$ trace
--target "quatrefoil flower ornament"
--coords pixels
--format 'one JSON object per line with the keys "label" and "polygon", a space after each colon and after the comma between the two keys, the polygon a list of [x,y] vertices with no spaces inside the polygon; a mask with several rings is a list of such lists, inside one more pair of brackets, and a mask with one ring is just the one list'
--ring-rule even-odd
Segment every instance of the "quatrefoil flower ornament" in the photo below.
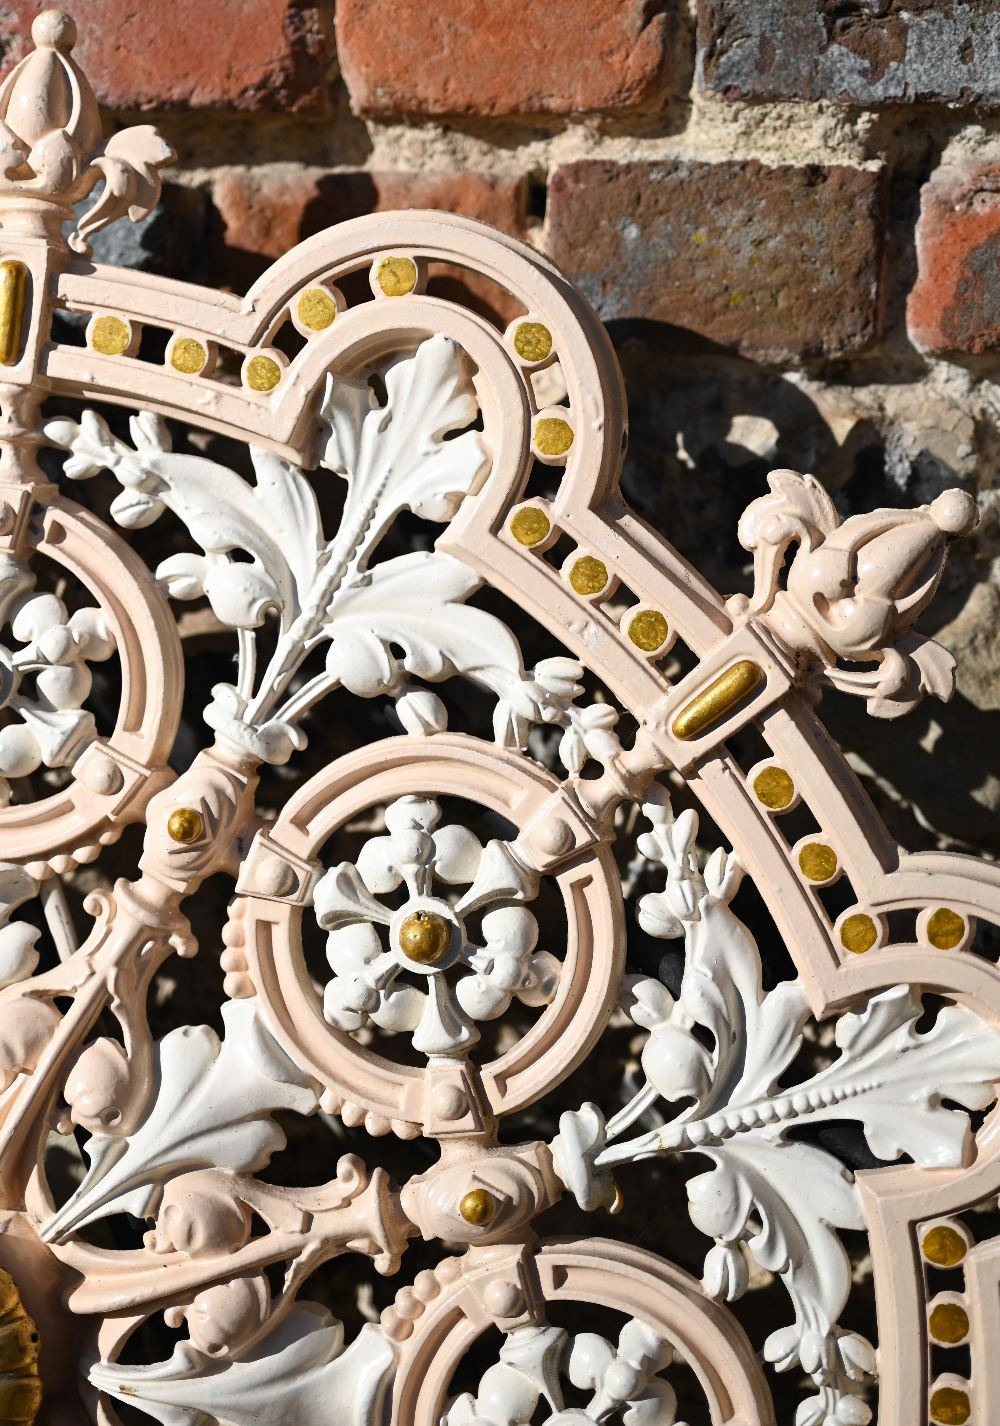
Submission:
{"label": "quatrefoil flower ornament", "polygon": [[28,776],[42,766],[53,768],[71,765],[85,746],[98,736],[93,714],[83,707],[93,684],[88,660],[107,660],[116,649],[101,609],[85,608],[69,614],[63,600],[54,594],[35,590],[33,574],[16,559],[6,558],[0,568],[0,618],[9,626],[11,642],[0,643],[0,712],[10,720],[0,731],[0,805],[6,805],[11,795],[7,779]]}
{"label": "quatrefoil flower ornament", "polygon": [[[518,863],[503,841],[482,842],[465,827],[441,823],[439,803],[419,796],[404,796],[390,805],[385,816],[387,834],[367,841],[355,865],[345,861],[330,869],[317,884],[313,900],[319,926],[328,932],[327,956],[333,975],[324,992],[325,1018],[340,1031],[355,1032],[370,1024],[388,1033],[411,1032],[413,1048],[426,1056],[462,1054],[480,1039],[475,1023],[501,1016],[515,997],[530,1007],[541,1007],[554,997],[561,967],[553,955],[535,950],[538,933],[535,917],[524,905],[510,904],[533,896],[538,881]],[[466,921],[480,912],[481,945],[471,937]],[[402,889],[405,896],[395,910],[384,900]],[[452,900],[441,891],[448,886],[467,889]]]}
{"label": "quatrefoil flower ornament", "polygon": [[[672,1385],[657,1374],[673,1362],[673,1352],[646,1324],[634,1319],[623,1325],[617,1346],[601,1335],[587,1331],[571,1336],[561,1328],[543,1324],[520,1327],[509,1334],[499,1352],[499,1361],[487,1369],[480,1382],[477,1394],[465,1393],[451,1402],[442,1426],[528,1426],[542,1418],[546,1426],[595,1426],[619,1422],[626,1426],[683,1426],[676,1419],[677,1398]],[[586,1406],[565,1406],[564,1376],[578,1393],[590,1394]],[[540,1406],[546,1415],[538,1416]]]}

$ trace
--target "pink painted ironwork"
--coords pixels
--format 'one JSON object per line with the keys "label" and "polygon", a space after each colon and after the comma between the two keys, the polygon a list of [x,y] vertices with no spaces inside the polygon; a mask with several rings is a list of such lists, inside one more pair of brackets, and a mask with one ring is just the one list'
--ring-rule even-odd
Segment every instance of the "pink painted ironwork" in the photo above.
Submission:
{"label": "pink painted ironwork", "polygon": [[[355,220],[303,242],[240,297],[93,263],[88,236],[154,206],[170,148],[145,125],[102,140],[97,104],[73,58],[74,22],[52,10],[34,22],[35,48],[0,89],[0,776],[0,1262],[12,1278],[0,1352],[0,1420],[32,1420],[41,1379],[43,1421],[113,1425],[142,1414],[167,1426],[463,1426],[678,1421],[672,1368],[687,1365],[712,1426],[774,1424],[773,1371],[795,1371],[804,1382],[796,1426],[865,1426],[876,1399],[881,1426],[989,1420],[1000,1405],[997,1242],[969,1226],[1000,1191],[994,1103],[1000,1068],[998,969],[975,949],[976,922],[1000,922],[1000,872],[965,855],[907,852],[893,841],[815,711],[821,696],[862,695],[872,716],[895,717],[955,684],[950,655],[913,628],[938,586],[950,541],[974,529],[975,503],[957,490],[916,511],[882,510],[844,520],[813,478],[778,470],[739,524],[756,576],[752,596],[724,599],[626,506],[617,484],[627,426],[621,379],[607,336],[584,300],[538,251],[473,222],[419,211]],[[703,1281],[647,1250],[602,1237],[539,1239],[534,1220],[562,1199],[613,1212],[652,1156],[700,1161],[688,1188],[690,1221],[707,1246]],[[368,1135],[434,1139],[439,1157],[404,1184],[347,1152],[329,1183],[285,1189],[260,1176],[285,1139],[274,1115],[333,1116]],[[234,885],[221,943],[224,1030],[189,1024],[154,1040],[145,1009],[162,967],[199,950],[184,905],[219,873]],[[260,769],[299,757],[336,692],[391,702],[403,731],[331,761],[266,821],[256,805]],[[171,601],[205,599],[237,655],[212,692],[205,750],[172,763],[185,673]],[[519,1138],[518,1115],[552,1094],[598,1051],[612,1015],[631,1017],[641,1049],[630,1094],[566,1110],[551,1141]],[[352,1337],[308,1296],[311,1273],[349,1252],[400,1280],[394,1303]],[[636,912],[645,934],[684,943],[681,989],[626,972],[626,920],[616,842],[652,881]],[[62,886],[135,823],[144,830],[136,877],[91,892],[78,936]],[[869,1233],[878,1306],[878,1346],[841,1324],[852,1278],[838,1229]],[[761,890],[796,977],[764,990],[757,943],[731,906],[745,873]],[[505,331],[426,285],[442,261],[500,285],[522,311]],[[753,1343],[730,1309],[757,1270],[787,1289],[786,1325]],[[906,1162],[854,1173],[801,1130],[853,1122],[878,1160]],[[534,621],[561,650],[527,668],[512,630],[478,596],[487,589]],[[173,440],[169,423],[247,443],[254,481]],[[186,547],[150,571],[120,532],[177,521]],[[104,727],[89,705],[93,665],[117,667],[118,716]],[[102,519],[70,498],[73,484],[107,472],[120,488]],[[425,523],[426,545],[389,556],[379,545],[403,511]],[[492,709],[492,734],[468,723],[454,682],[473,683]],[[144,1358],[144,1324],[157,1317],[181,1335],[165,1360]],[[610,1337],[565,1326],[560,1303],[607,1313]],[[699,855],[694,795],[732,849]],[[79,1137],[86,1147],[73,1185],[58,1187],[50,1164]],[[407,1275],[407,1246],[415,1237],[443,1245],[437,1266]],[[499,1345],[474,1382],[455,1375],[490,1330]],[[536,901],[561,907],[565,935],[542,945]],[[318,481],[343,489],[338,528],[323,528]],[[769,751],[745,767],[729,745],[751,726]],[[968,1371],[943,1369],[933,1347],[969,1347]],[[346,303],[342,288],[367,273],[372,299]],[[38,464],[41,444],[63,454],[54,480]],[[57,954],[41,960],[35,900]],[[850,896],[835,916],[823,894],[835,883]],[[49,396],[78,414],[41,416]],[[546,764],[532,730],[554,733]]]}

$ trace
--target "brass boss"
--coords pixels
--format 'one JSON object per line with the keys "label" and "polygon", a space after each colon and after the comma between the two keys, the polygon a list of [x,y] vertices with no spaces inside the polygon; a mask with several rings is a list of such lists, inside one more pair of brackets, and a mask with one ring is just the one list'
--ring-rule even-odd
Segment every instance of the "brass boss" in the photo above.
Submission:
{"label": "brass boss", "polygon": [[407,956],[420,964],[431,965],[438,963],[447,952],[451,942],[452,928],[445,918],[435,913],[419,910],[406,917],[399,929],[399,945]]}
{"label": "brass boss", "polygon": [[203,835],[204,827],[202,816],[194,809],[190,808],[177,808],[169,816],[167,822],[167,832],[172,840],[182,843],[191,843],[196,841]]}
{"label": "brass boss", "polygon": [[488,1222],[494,1214],[496,1209],[496,1201],[491,1193],[484,1189],[480,1188],[469,1191],[464,1195],[459,1204],[459,1211],[464,1220],[475,1226],[481,1226]]}

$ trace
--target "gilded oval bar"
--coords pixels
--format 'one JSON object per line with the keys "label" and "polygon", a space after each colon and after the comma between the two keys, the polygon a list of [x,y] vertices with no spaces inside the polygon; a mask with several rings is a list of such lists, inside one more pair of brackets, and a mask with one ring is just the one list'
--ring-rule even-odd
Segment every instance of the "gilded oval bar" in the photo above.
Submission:
{"label": "gilded oval bar", "polygon": [[20,348],[27,287],[28,268],[21,261],[11,259],[0,262],[0,364],[10,366],[16,362]]}
{"label": "gilded oval bar", "polygon": [[672,725],[672,733],[679,739],[687,740],[696,737],[725,716],[765,679],[763,670],[751,660],[741,660],[723,673],[680,711]]}

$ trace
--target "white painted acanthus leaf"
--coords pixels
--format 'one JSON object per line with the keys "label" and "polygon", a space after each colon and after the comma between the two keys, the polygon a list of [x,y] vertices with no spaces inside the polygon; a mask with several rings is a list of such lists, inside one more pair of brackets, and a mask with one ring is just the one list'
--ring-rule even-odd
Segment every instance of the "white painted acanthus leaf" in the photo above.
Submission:
{"label": "white painted acanthus leaf", "polygon": [[[330,375],[318,413],[323,431],[320,466],[348,483],[339,529],[329,539],[322,530],[315,492],[303,471],[271,452],[250,447],[255,484],[203,456],[173,452],[165,421],[146,411],[130,419],[134,449],[114,436],[101,416],[87,410],[79,423],[60,419],[46,425],[46,438],[70,452],[63,469],[70,479],[86,479],[107,468],[123,485],[110,514],[126,528],[147,525],[169,509],[179,518],[203,553],[179,553],[160,564],[156,575],[173,599],[207,598],[218,619],[238,632],[237,682],[216,684],[205,717],[211,728],[246,753],[272,763],[283,763],[307,741],[298,722],[326,693],[341,686],[362,697],[384,695],[401,701],[400,718],[407,731],[426,733],[447,726],[444,705],[411,686],[411,678],[436,682],[462,674],[496,696],[495,733],[502,746],[524,749],[533,724],[552,723],[564,729],[558,753],[568,772],[579,773],[588,757],[604,761],[618,754],[617,711],[607,703],[576,709],[583,666],[565,657],[548,658],[526,674],[517,641],[501,620],[469,603],[483,582],[472,569],[450,556],[423,549],[377,563],[377,545],[402,510],[432,522],[446,522],[481,483],[490,465],[484,437],[472,426],[479,412],[468,360],[455,341],[436,335],[380,370],[386,394],[381,404],[370,381]],[[277,643],[264,669],[257,666],[257,629],[270,618],[277,622]],[[299,671],[314,648],[329,644],[324,669],[303,681]]]}
{"label": "white painted acanthus leaf", "polygon": [[[686,957],[678,999],[657,981],[640,979],[629,985],[628,1007],[634,1020],[651,1031],[641,1054],[645,1085],[606,1126],[594,1124],[594,1105],[563,1119],[554,1149],[559,1172],[578,1196],[599,1194],[608,1169],[655,1154],[702,1154],[714,1167],[687,1184],[693,1224],[717,1243],[706,1260],[706,1284],[717,1294],[738,1297],[748,1283],[739,1245],[782,1280],[793,1302],[795,1322],[767,1338],[764,1354],[781,1371],[800,1365],[818,1385],[826,1419],[863,1424],[871,1413],[857,1394],[876,1361],[871,1345],[837,1325],[850,1291],[850,1265],[836,1230],[865,1227],[852,1176],[830,1153],[789,1136],[790,1131],[846,1120],[858,1123],[873,1153],[884,1160],[907,1155],[924,1167],[960,1167],[973,1152],[970,1118],[955,1105],[981,1110],[994,1101],[1000,1071],[1000,1033],[963,1006],[944,1006],[928,1030],[916,1029],[924,1008],[920,996],[905,985],[886,990],[837,1022],[835,1038],[839,1054],[829,1065],[785,1091],[780,1082],[800,1051],[809,1004],[797,979],[764,992],[757,943],[729,907],[743,873],[734,857],[718,850],[701,872],[694,853],[697,818],[691,811],[674,818],[667,797],[659,792],[644,808],[653,828],[639,840],[642,852],[667,870],[666,887],[640,902],[640,922],[653,935],[685,938]],[[664,1126],[622,1142],[625,1130],[657,1103],[682,1106]]]}
{"label": "white painted acanthus leaf", "polygon": [[91,1369],[90,1380],[99,1390],[142,1411],[165,1426],[288,1426],[288,1422],[312,1426],[374,1426],[382,1419],[381,1411],[395,1358],[393,1344],[373,1325],[365,1326],[345,1351],[342,1325],[316,1304],[301,1301],[247,1353],[234,1360],[218,1361],[182,1341],[168,1361],[140,1367],[102,1361]]}
{"label": "white painted acanthus leaf", "polygon": [[261,1023],[253,1000],[236,1000],[222,1006],[226,1037],[222,1040],[207,1026],[185,1027],[172,1031],[154,1046],[154,1088],[144,1119],[128,1137],[97,1133],[86,1144],[91,1167],[79,1187],[40,1231],[45,1241],[59,1241],[86,1224],[115,1213],[127,1212],[141,1218],[154,1213],[165,1181],[176,1174],[200,1167],[228,1168],[234,1172],[256,1172],[285,1144],[284,1134],[269,1116],[282,1109],[310,1115],[318,1106],[317,1086],[295,1067]]}

